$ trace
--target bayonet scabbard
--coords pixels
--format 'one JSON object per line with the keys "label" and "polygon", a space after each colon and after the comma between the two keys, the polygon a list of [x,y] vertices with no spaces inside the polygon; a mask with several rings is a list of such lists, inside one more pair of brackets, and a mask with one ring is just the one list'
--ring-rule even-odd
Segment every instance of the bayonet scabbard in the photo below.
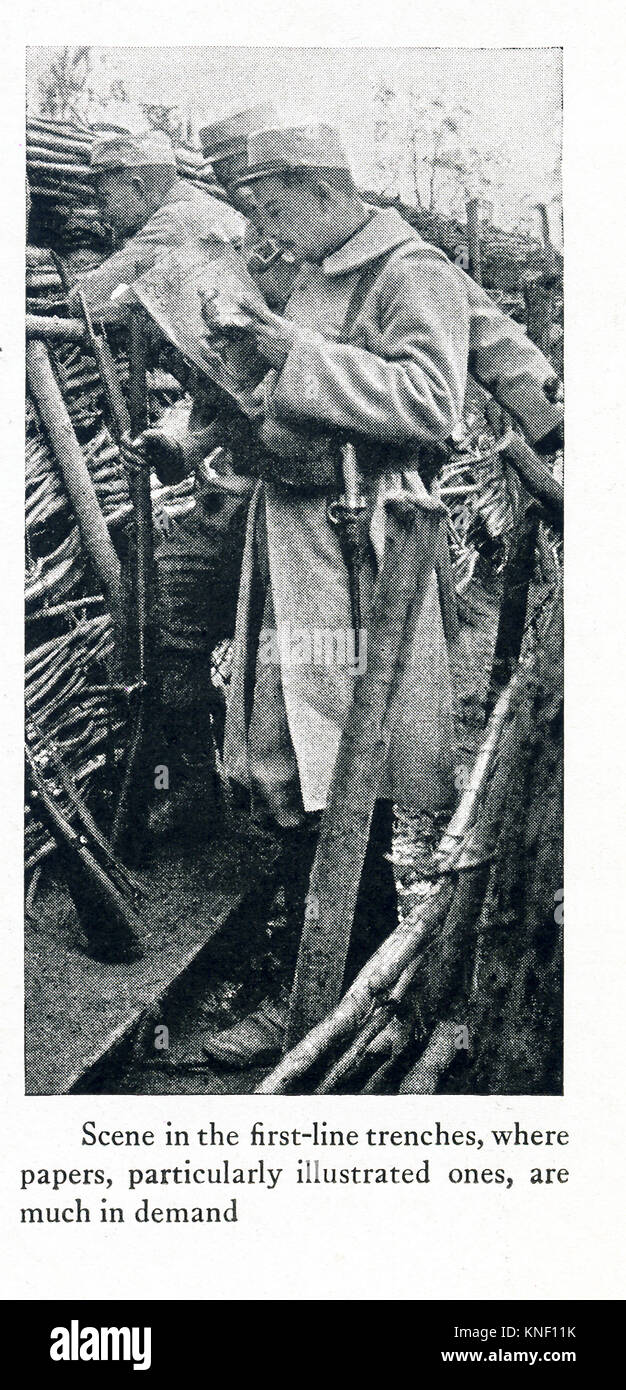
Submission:
{"label": "bayonet scabbard", "polygon": [[340,464],[340,475],[341,495],[328,506],[328,519],[336,529],[348,577],[354,640],[355,664],[358,670],[360,650],[361,616],[361,571],[363,540],[363,521],[366,511],[366,501],[363,495],[355,447],[348,441],[341,447]]}

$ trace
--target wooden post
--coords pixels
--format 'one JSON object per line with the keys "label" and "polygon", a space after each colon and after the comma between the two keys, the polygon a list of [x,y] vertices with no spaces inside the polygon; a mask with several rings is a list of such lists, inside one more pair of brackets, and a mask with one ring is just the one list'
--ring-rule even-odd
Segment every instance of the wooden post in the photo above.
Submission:
{"label": "wooden post", "polygon": [[514,467],[531,495],[540,502],[546,510],[551,524],[558,530],[563,530],[563,510],[564,504],[563,487],[520,435],[514,433],[503,451],[503,458]]}
{"label": "wooden post", "polygon": [[536,205],[540,218],[543,253],[540,264],[531,269],[524,277],[522,284],[527,316],[527,332],[529,337],[544,353],[548,353],[551,345],[550,338],[553,319],[553,303],[555,290],[562,266],[562,259],[551,244],[548,215],[546,205],[542,203]]}
{"label": "wooden post", "polygon": [[65,318],[57,316],[48,316],[26,313],[26,328],[27,338],[32,338],[55,342],[61,341],[82,342],[86,339],[86,330],[82,321],[75,318]]}
{"label": "wooden post", "polygon": [[536,205],[539,212],[541,227],[543,244],[547,249],[550,245],[550,233],[548,215],[546,206],[542,203]]}
{"label": "wooden post", "polygon": [[411,1095],[435,1094],[441,1077],[451,1066],[456,1054],[455,1036],[458,1025],[451,1019],[446,1019],[437,1025],[426,1048],[405,1077],[399,1088],[398,1095]]}
{"label": "wooden post", "polygon": [[82,542],[98,576],[115,627],[119,635],[122,619],[122,590],[120,562],[112,544],[109,533],[82,450],[79,444],[59,386],[55,377],[45,343],[33,340],[26,345],[26,365],[28,385],[64,480],[76,517]]}
{"label": "wooden post", "polygon": [[468,200],[466,209],[467,217],[469,264],[469,275],[481,286],[483,282],[482,273],[480,232],[479,223],[479,200],[475,197]]}
{"label": "wooden post", "polygon": [[528,274],[523,281],[523,292],[526,309],[528,338],[545,354],[549,353],[551,329],[553,318],[553,280],[541,271],[539,274]]}
{"label": "wooden post", "polygon": [[508,682],[519,659],[523,638],[527,611],[529,586],[532,578],[539,520],[539,513],[535,503],[529,501],[520,519],[513,537],[509,558],[504,575],[504,583],[495,649],[492,667],[488,705],[494,702],[499,692]]}
{"label": "wooden post", "polygon": [[[145,461],[144,466],[138,466],[129,481],[135,520],[135,556],[134,599],[136,611],[138,665],[140,680],[150,686],[154,677],[154,656],[155,578],[150,471],[149,463]],[[143,309],[132,309],[130,316],[129,347],[129,408],[131,433],[134,438],[148,426],[145,323]]]}

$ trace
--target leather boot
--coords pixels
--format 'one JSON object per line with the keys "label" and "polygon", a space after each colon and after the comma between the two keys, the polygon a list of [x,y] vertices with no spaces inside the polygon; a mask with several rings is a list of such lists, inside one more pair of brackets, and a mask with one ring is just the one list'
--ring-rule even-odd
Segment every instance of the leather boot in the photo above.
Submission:
{"label": "leather boot", "polygon": [[[397,927],[398,907],[393,869],[386,856],[392,848],[393,808],[391,802],[378,802],[374,814],[362,876],[344,979],[344,988],[349,985],[378,946]],[[255,1011],[229,1029],[205,1040],[203,1050],[208,1057],[229,1069],[241,1069],[265,1064],[277,1059],[283,1050],[288,1010],[287,994],[277,1001],[265,999]],[[286,953],[291,975],[295,969],[304,917],[305,902],[316,849],[320,814],[308,815],[303,825],[282,832],[281,877],[285,898],[286,929],[283,959]]]}

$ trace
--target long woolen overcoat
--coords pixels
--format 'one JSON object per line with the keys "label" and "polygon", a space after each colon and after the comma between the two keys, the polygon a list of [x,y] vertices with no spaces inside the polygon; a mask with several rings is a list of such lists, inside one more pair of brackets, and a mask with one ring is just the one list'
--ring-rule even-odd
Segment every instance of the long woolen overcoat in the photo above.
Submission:
{"label": "long woolen overcoat", "polygon": [[[273,386],[270,408],[259,434],[264,445],[283,453],[280,476],[260,483],[251,503],[238,606],[234,664],[225,741],[225,764],[233,779],[250,786],[249,709],[246,704],[246,682],[258,656],[250,629],[256,554],[260,535],[266,548],[271,594],[266,608],[276,625],[280,680],[266,683],[278,727],[286,719],[306,812],[325,806],[344,720],[352,698],[354,672],[345,664],[307,660],[303,636],[348,630],[352,623],[347,573],[338,540],[327,518],[328,489],[310,487],[299,441],[336,432],[355,441],[367,495],[372,564],[364,569],[365,610],[385,548],[386,500],[405,491],[428,502],[419,471],[420,452],[446,439],[462,417],[473,323],[484,348],[483,375],[497,375],[499,337],[506,337],[512,390],[518,398],[526,382],[550,375],[549,366],[523,335],[485,301],[481,319],[472,282],[437,249],[422,240],[394,209],[374,212],[367,224],[319,266],[304,266],[284,312],[304,329]],[[450,678],[434,570],[406,666],[401,718],[393,736],[384,794],[413,809],[435,810],[449,803],[455,756]]]}

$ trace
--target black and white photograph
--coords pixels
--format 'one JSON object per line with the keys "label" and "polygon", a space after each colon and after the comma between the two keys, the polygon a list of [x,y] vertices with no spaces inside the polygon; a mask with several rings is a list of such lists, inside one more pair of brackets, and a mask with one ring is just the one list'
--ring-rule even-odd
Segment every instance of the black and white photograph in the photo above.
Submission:
{"label": "black and white photograph", "polygon": [[561,186],[562,60],[561,48],[110,47],[63,45],[28,47],[26,124],[25,873],[25,1070],[27,1095],[561,1096],[563,1092],[563,228]]}
{"label": "black and white photograph", "polygon": [[[616,0],[526,0],[526,4],[249,0],[227,7],[57,0],[6,13],[0,119],[4,195],[0,265],[0,398],[2,402],[2,895],[0,1191],[6,1341],[32,1378],[146,1373],[157,1385],[183,1382],[232,1344],[215,1303],[411,1302],[421,1377],[468,1364],[597,1370],[600,1355],[619,1350],[624,1286],[623,885],[624,763],[622,565],[626,486],[622,418],[626,268],[621,249],[625,21]],[[259,1338],[235,1341],[237,1375],[260,1375]],[[353,1375],[364,1337],[344,1339]]]}

